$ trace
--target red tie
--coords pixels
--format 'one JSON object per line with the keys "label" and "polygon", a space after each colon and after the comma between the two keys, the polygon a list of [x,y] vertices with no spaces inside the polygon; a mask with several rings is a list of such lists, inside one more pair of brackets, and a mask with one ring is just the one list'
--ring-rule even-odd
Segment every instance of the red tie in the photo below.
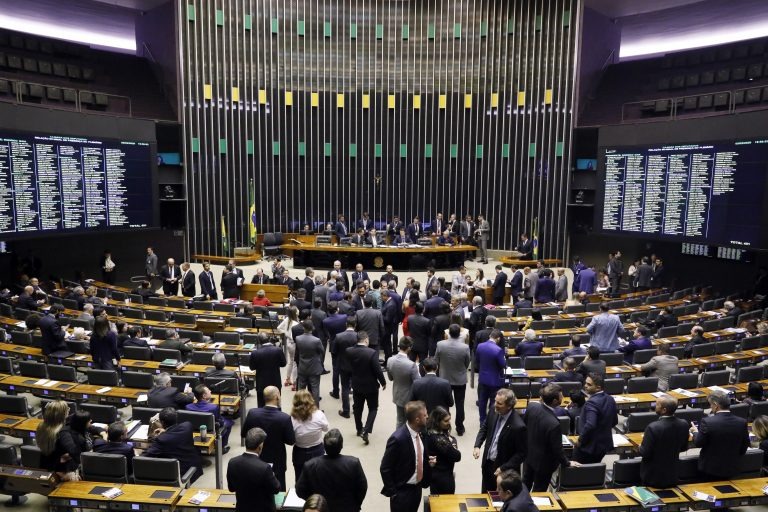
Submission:
{"label": "red tie", "polygon": [[423,477],[423,457],[421,441],[419,434],[416,437],[416,477],[417,483],[421,481]]}

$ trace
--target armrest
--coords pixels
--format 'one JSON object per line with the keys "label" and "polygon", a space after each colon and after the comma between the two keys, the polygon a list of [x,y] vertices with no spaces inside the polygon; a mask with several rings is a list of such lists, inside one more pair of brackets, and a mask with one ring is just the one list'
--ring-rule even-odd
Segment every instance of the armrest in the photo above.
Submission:
{"label": "armrest", "polygon": [[183,487],[186,488],[189,486],[191,479],[194,475],[197,470],[197,468],[193,466],[188,469],[181,477],[181,482]]}

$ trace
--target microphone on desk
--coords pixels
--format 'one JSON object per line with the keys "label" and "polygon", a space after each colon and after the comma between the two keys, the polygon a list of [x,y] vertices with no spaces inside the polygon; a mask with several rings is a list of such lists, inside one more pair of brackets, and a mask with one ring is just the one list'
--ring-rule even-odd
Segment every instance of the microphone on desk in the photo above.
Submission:
{"label": "microphone on desk", "polygon": [[303,245],[304,244],[300,241],[296,239],[289,239],[293,242],[299,245]]}

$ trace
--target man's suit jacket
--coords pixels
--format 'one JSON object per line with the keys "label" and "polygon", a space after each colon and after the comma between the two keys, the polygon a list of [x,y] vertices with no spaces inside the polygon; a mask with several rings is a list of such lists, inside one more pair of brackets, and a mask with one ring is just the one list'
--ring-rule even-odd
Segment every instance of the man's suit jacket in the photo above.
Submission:
{"label": "man's suit jacket", "polygon": [[434,219],[431,224],[431,230],[433,234],[439,236],[446,230],[447,226],[445,219],[440,220]]}
{"label": "man's suit jacket", "polygon": [[466,220],[462,220],[459,225],[459,235],[463,243],[473,238],[474,232],[475,227],[474,222],[467,222]]}
{"label": "man's suit jacket", "polygon": [[351,347],[357,345],[358,339],[357,331],[352,330],[346,330],[336,335],[334,343],[332,344],[331,351],[337,358],[337,365],[340,372],[351,373],[353,369],[347,356],[346,350]]}
{"label": "man's suit jacket", "polygon": [[650,288],[653,275],[653,271],[652,267],[648,264],[643,263],[638,266],[636,276],[637,286],[640,287]]}
{"label": "man's suit jacket", "polygon": [[214,278],[212,272],[207,272],[203,271],[199,276],[199,280],[201,289],[201,295],[208,295],[213,300],[217,299],[217,295],[215,283]]}
{"label": "man's suit jacket", "polygon": [[382,388],[386,386],[386,382],[384,378],[378,356],[378,352],[363,345],[356,345],[346,349],[346,356],[352,368],[352,387],[356,392],[365,393],[373,393],[378,392],[379,384]]}
{"label": "man's suit jacket", "polygon": [[390,298],[382,304],[382,308],[381,311],[383,324],[384,322],[385,333],[391,333],[396,331],[400,320],[400,313],[397,302],[394,298]]}
{"label": "man's suit jacket", "polygon": [[418,238],[423,235],[423,229],[421,225],[416,223],[412,223],[407,226],[406,231],[407,236],[409,241],[414,244],[418,242]]}
{"label": "man's suit jacket", "polygon": [[306,291],[306,297],[311,300],[313,296],[313,292],[315,287],[315,282],[311,277],[307,276],[302,280],[302,286]]}
{"label": "man's suit jacket", "polygon": [[322,358],[324,354],[324,350],[320,339],[310,334],[304,334],[295,338],[295,358],[298,363],[298,373],[304,375],[321,375],[323,371],[323,365]]}
{"label": "man's suit jacket", "polygon": [[454,403],[451,386],[447,379],[431,374],[426,374],[425,376],[413,382],[411,389],[411,395],[410,400],[415,401],[423,401],[426,405],[429,414],[438,406],[443,406],[447,411]]}
{"label": "man's suit jacket", "polygon": [[202,462],[199,450],[194,446],[193,429],[191,422],[182,422],[182,423],[171,426],[153,440],[150,446],[143,454],[144,456],[170,459],[174,458],[178,460],[180,465],[180,471],[182,475],[191,468],[195,466],[196,470],[191,481],[193,482],[203,475]]}
{"label": "man's suit jacket", "polygon": [[295,299],[292,304],[294,306],[298,309],[299,313],[303,310],[311,310],[313,305],[309,302],[303,299]]}
{"label": "man's suit jacket", "polygon": [[196,294],[195,279],[195,275],[193,271],[189,270],[185,274],[183,273],[183,278],[181,282],[182,295],[186,297],[194,297]]}
{"label": "man's suit jacket", "polygon": [[450,338],[446,340],[438,342],[435,357],[437,361],[439,370],[439,375],[444,378],[453,386],[467,385],[467,372],[470,362],[470,351],[469,346],[460,340]]}
{"label": "man's suit jacket", "polygon": [[392,238],[393,238],[399,234],[400,230],[404,228],[404,225],[402,221],[393,222],[389,225],[388,235]]}
{"label": "man's suit jacket", "polygon": [[386,282],[387,284],[391,281],[395,281],[396,284],[398,284],[398,276],[394,274],[390,274],[386,273],[380,277],[380,282]]}
{"label": "man's suit jacket", "polygon": [[562,302],[568,299],[568,283],[566,275],[561,275],[556,282],[555,301]]}
{"label": "man's suit jacket", "polygon": [[346,323],[347,315],[337,313],[337,314],[326,317],[322,322],[323,327],[326,332],[332,345],[336,335],[346,329]]}
{"label": "man's suit jacket", "polygon": [[368,489],[368,482],[359,459],[355,457],[342,455],[336,456],[323,455],[312,459],[306,462],[296,485],[296,491],[299,497],[305,499],[314,494],[320,494],[327,498],[330,511],[359,511]]}
{"label": "man's suit jacket", "polygon": [[349,236],[349,229],[346,223],[338,222],[336,222],[334,226],[334,233],[340,238]]}
{"label": "man's suit jacket", "polygon": [[585,378],[582,374],[575,371],[562,371],[556,373],[552,379],[553,382],[579,382],[583,383]]}
{"label": "man's suit jacket", "polygon": [[312,334],[317,337],[321,339],[325,346],[328,341],[328,334],[325,329],[323,325],[323,320],[327,317],[327,313],[321,309],[312,308],[310,318],[313,324],[313,329]]}
{"label": "man's suit jacket", "polygon": [[[521,417],[516,411],[512,410],[498,437],[497,452],[497,457],[493,464],[493,468],[501,468],[502,470],[513,469],[519,473],[521,463],[526,459],[527,449],[527,435],[525,423]],[[494,408],[490,409],[486,421],[481,424],[474,446],[479,448],[485,442],[482,461],[488,460],[488,453],[492,443],[497,421],[499,417]]]}
{"label": "man's suit jacket", "polygon": [[157,255],[153,253],[154,254],[146,255],[145,260],[145,273],[147,276],[156,275],[158,271],[157,266],[158,259]]}
{"label": "man's suit jacket", "polygon": [[[399,489],[403,487],[416,471],[416,453],[414,449],[414,443],[407,425],[407,423],[396,430],[388,439],[380,467],[380,472],[383,483],[381,494],[388,497],[395,495]],[[423,472],[421,481],[418,485],[423,488],[429,487],[431,469],[427,459],[429,455],[426,449],[422,448],[423,459],[422,464]],[[422,447],[426,446],[424,435],[420,433]]]}
{"label": "man's suit jacket", "polygon": [[369,276],[367,272],[368,271],[359,272],[355,271],[351,273],[351,281],[352,285],[356,287],[358,282],[366,281],[367,280],[370,282]]}
{"label": "man's suit jacket", "polygon": [[487,341],[477,345],[475,352],[475,357],[476,363],[475,368],[478,372],[479,376],[479,383],[483,385],[499,388],[503,386],[504,382],[503,372],[506,367],[506,359],[504,349],[498,346],[492,341]]}
{"label": "man's suit jacket", "polygon": [[[181,277],[181,270],[176,264],[171,267],[164,265],[161,269],[159,275],[163,281],[162,284],[163,291],[165,295],[178,295],[179,281]],[[172,283],[165,280],[170,279],[173,272],[173,278],[177,280]]]}
{"label": "man's suit jacket", "polygon": [[579,275],[578,286],[576,292],[585,292],[588,294],[593,294],[596,287],[597,281],[595,272],[590,268],[586,268],[581,271]]}
{"label": "man's suit jacket", "polygon": [[279,480],[286,472],[286,445],[293,445],[295,441],[295,433],[290,416],[276,407],[266,406],[259,408],[253,408],[248,411],[241,434],[242,437],[252,428],[258,427],[264,430],[267,435],[261,456],[262,460],[273,464],[273,469]]}
{"label": "man's suit jacket", "polygon": [[274,495],[280,491],[280,484],[269,464],[256,454],[244,453],[229,460],[227,468],[227,482],[229,491],[236,492],[236,512],[267,511],[276,511]]}
{"label": "man's suit jacket", "polygon": [[501,512],[538,512],[539,508],[534,504],[529,491],[525,484],[522,484],[522,489],[517,495],[504,503],[500,511]]}
{"label": "man's suit jacket", "polygon": [[127,469],[129,474],[133,473],[132,466],[132,461],[135,454],[133,446],[125,442],[117,442],[105,441],[100,438],[96,438],[93,443],[93,451],[97,453],[102,453],[122,455],[126,457]]}
{"label": "man's suit jacket", "polygon": [[[350,237],[350,243],[356,245],[360,246],[365,245],[365,244],[367,240],[367,236],[364,234],[355,234]],[[353,282],[354,284],[354,279]]]}
{"label": "man's suit jacket", "polygon": [[545,472],[554,472],[560,464],[568,466],[568,460],[563,452],[562,441],[562,434],[560,422],[553,410],[540,403],[534,402],[529,404],[525,416],[525,421],[527,429],[527,443],[528,449],[526,463],[538,471]]}
{"label": "man's suit jacket", "polygon": [[535,300],[540,303],[551,302],[555,300],[555,290],[556,286],[554,280],[548,277],[545,277],[538,280],[536,287],[536,291]]}
{"label": "man's suit jacket", "polygon": [[436,295],[431,297],[424,302],[424,311],[423,313],[426,318],[433,319],[440,314],[441,305],[445,302],[441,297]]}
{"label": "man's suit jacket", "polygon": [[30,311],[37,311],[38,307],[37,300],[30,295],[23,293],[17,297],[16,307],[29,310]]}
{"label": "man's suit jacket", "polygon": [[[344,284],[343,290],[347,291],[350,290],[350,285],[349,274],[344,269],[340,269],[336,272],[338,272],[337,283],[340,279]],[[326,285],[328,285],[328,281],[330,281],[331,277],[331,271],[327,271],[327,277],[326,275],[327,281]]]}
{"label": "man's suit jacket", "polygon": [[262,273],[263,274],[256,274],[252,277],[251,282],[251,284],[270,284],[270,279],[267,275]]}
{"label": "man's suit jacket", "polygon": [[503,299],[508,276],[505,272],[501,271],[495,277],[492,286],[492,295],[494,299]]}
{"label": "man's suit jacket", "polygon": [[510,282],[510,291],[512,298],[516,300],[517,296],[523,291],[523,281],[524,275],[522,271],[515,271]]}
{"label": "man's suit jacket", "polygon": [[62,329],[56,317],[49,314],[41,315],[39,326],[42,337],[42,353],[46,355],[61,350],[67,350],[66,340],[65,342],[66,333]]}
{"label": "man's suit jacket", "polygon": [[424,353],[428,352],[429,342],[432,336],[432,321],[422,315],[412,314],[407,318],[409,333],[413,341],[413,349],[419,352]]}
{"label": "man's suit jacket", "polygon": [[373,229],[374,225],[373,220],[369,218],[367,219],[362,218],[357,221],[356,226],[357,229],[364,229],[366,233],[372,229]]}
{"label": "man's suit jacket", "polygon": [[586,401],[580,416],[580,426],[579,445],[576,449],[574,458],[576,458],[576,451],[594,456],[599,455],[603,456],[613,448],[612,429],[618,424],[616,401],[607,393],[601,392],[593,395]]}
{"label": "man's suit jacket", "polygon": [[663,488],[676,486],[678,482],[678,473],[677,468],[679,457],[679,453],[688,449],[689,429],[689,423],[683,419],[672,416],[664,416],[648,425],[645,429],[639,452],[642,457],[642,461],[640,470],[643,485]]}
{"label": "man's suit jacket", "polygon": [[327,307],[329,288],[324,284],[322,285],[318,285],[314,287],[312,298],[313,296],[313,303],[315,298],[320,298],[322,302],[322,310],[327,312]]}
{"label": "man's suit jacket", "polygon": [[393,401],[398,407],[404,407],[410,399],[412,392],[412,385],[421,378],[417,364],[409,359],[405,354],[399,352],[391,356],[387,361],[388,377],[393,383],[392,389]]}
{"label": "man's suit jacket", "polygon": [[515,248],[518,252],[522,253],[521,259],[528,260],[532,259],[532,243],[530,239],[523,241]]}
{"label": "man's suit jacket", "polygon": [[284,351],[270,343],[263,345],[259,348],[251,352],[249,359],[249,368],[255,371],[255,388],[262,390],[269,385],[281,388],[282,382],[280,368],[285,367],[287,363]]}
{"label": "man's suit jacket", "polygon": [[476,225],[476,229],[480,231],[478,236],[479,240],[487,241],[489,239],[490,225],[487,220],[483,220],[483,221]]}
{"label": "man's suit jacket", "polygon": [[179,392],[178,388],[171,386],[166,387],[154,387],[149,390],[147,403],[148,407],[161,409],[167,407],[172,407],[178,409],[184,409],[186,405],[193,402],[194,398],[190,395]]}
{"label": "man's suit jacket", "polygon": [[695,446],[701,448],[698,467],[701,472],[723,479],[734,477],[738,472],[740,458],[746,451],[749,446],[749,438],[746,420],[729,412],[720,412],[702,419],[699,426],[699,430],[694,439]]}
{"label": "man's suit jacket", "polygon": [[356,312],[357,324],[357,330],[367,332],[369,339],[369,346],[374,347],[378,347],[382,338],[384,337],[384,324],[381,311],[370,308],[364,308]]}
{"label": "man's suit jacket", "polygon": [[450,314],[441,314],[434,318],[432,325],[432,342],[434,347],[436,348],[437,343],[446,338],[446,331],[450,325]]}
{"label": "man's suit jacket", "polygon": [[220,286],[222,291],[222,295],[224,299],[230,298],[235,299],[239,299],[240,293],[238,285],[238,276],[235,272],[231,272],[224,275],[221,280]]}

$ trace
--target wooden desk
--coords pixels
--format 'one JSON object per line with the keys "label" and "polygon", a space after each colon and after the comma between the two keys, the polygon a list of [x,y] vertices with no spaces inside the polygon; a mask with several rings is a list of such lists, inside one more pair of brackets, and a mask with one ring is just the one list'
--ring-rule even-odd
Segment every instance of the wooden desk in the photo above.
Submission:
{"label": "wooden desk", "polygon": [[288,298],[290,292],[288,286],[275,284],[253,284],[245,282],[242,287],[240,294],[242,300],[251,302],[259,290],[264,290],[267,298],[276,305],[288,303]]}
{"label": "wooden desk", "polygon": [[[488,494],[455,494],[451,495],[432,495],[428,496],[429,512],[458,512],[461,504],[466,505],[467,512],[496,512],[496,508],[493,507],[491,500]],[[481,505],[484,500],[485,505]]]}
{"label": "wooden desk", "polygon": [[23,439],[32,439],[35,437],[36,431],[42,420],[41,418],[27,418],[16,424],[8,435]]}
{"label": "wooden desk", "polygon": [[429,256],[460,256],[464,253],[474,253],[478,248],[472,245],[439,246],[435,245],[433,237],[433,245],[413,247],[381,246],[376,247],[358,246],[324,245],[312,245],[308,244],[298,245],[292,243],[280,245],[280,249],[287,254],[293,254],[299,262],[294,261],[294,267],[305,265],[312,266],[312,256],[325,253],[329,259],[349,259],[349,265],[342,265],[347,269],[359,261],[365,268],[381,270],[387,265],[391,265],[396,269],[408,269],[410,265],[410,258],[415,255],[422,254]]}
{"label": "wooden desk", "polygon": [[[502,265],[522,267],[526,267],[526,266],[534,268],[536,265],[536,260],[530,259],[529,260],[523,259],[515,258],[511,256],[503,256],[498,259]],[[556,266],[560,265],[561,260],[557,259],[541,259],[545,267],[549,267]]]}
{"label": "wooden desk", "polygon": [[[235,494],[222,489],[200,488],[193,488],[184,490],[176,504],[176,511],[181,512],[200,512],[203,508],[209,512],[217,512],[233,510],[236,508],[236,503]],[[200,491],[204,491],[211,494],[206,499],[199,504],[194,504],[189,501]]]}
{"label": "wooden desk", "polygon": [[735,482],[743,493],[749,495],[751,505],[763,505],[768,503],[768,497],[763,490],[768,484],[768,478],[762,476],[761,478],[745,479],[736,480]]}
{"label": "wooden desk", "polygon": [[[133,405],[138,402],[141,395],[147,395],[149,390],[116,386],[114,387],[84,384],[79,384],[67,392],[67,397],[72,400],[80,400],[111,403],[121,406]],[[98,393],[97,391],[107,387],[111,388],[103,393]]]}
{"label": "wooden desk", "polygon": [[[664,505],[651,507],[651,510],[656,511],[685,511],[689,510],[691,503],[688,497],[681,491],[677,488],[661,489],[649,487],[648,489],[657,494]],[[640,512],[650,510],[642,508],[638,503],[635,508],[632,509],[633,512]]]}
{"label": "wooden desk", "polygon": [[18,425],[27,419],[26,417],[9,415],[4,414],[0,414],[0,434],[8,435],[12,435],[13,429]]}
{"label": "wooden desk", "polygon": [[559,492],[557,494],[563,509],[569,512],[583,512],[602,511],[609,510],[613,512],[629,512],[631,508],[638,506],[638,503],[626,495],[622,490],[612,489],[601,489],[597,490],[587,490],[581,491]]}
{"label": "wooden desk", "polygon": [[[67,511],[88,508],[113,510],[117,511],[136,510],[150,512],[170,512],[178,499],[181,492],[180,488],[127,484],[119,484],[79,481],[81,482],[64,482],[48,495],[49,506],[52,511]],[[123,494],[111,500],[102,496],[101,493],[113,487],[123,490]],[[163,496],[157,496],[162,492]]]}
{"label": "wooden desk", "polygon": [[[740,481],[721,481],[681,485],[677,487],[692,501],[691,507],[695,510],[715,508],[726,508],[750,505],[750,499],[751,491],[747,489],[742,489],[740,485]],[[713,503],[695,498],[694,494],[695,490],[715,497],[715,502]]]}
{"label": "wooden desk", "polygon": [[559,511],[563,510],[554,494],[547,492],[533,492],[529,494],[531,494],[532,498],[548,499],[550,504],[549,506],[545,505],[537,505],[538,509],[543,512],[554,511]]}
{"label": "wooden desk", "polygon": [[228,256],[220,256],[200,254],[192,254],[192,261],[205,262],[209,262],[213,264],[226,265],[230,259],[233,259],[237,265],[249,265],[257,262],[261,260],[261,256],[258,252],[253,254],[245,256],[235,256],[231,258]]}
{"label": "wooden desk", "polygon": [[[68,392],[78,385],[77,383],[53,381],[46,379],[39,379],[31,377],[13,376],[3,375],[0,381],[0,389],[9,392],[21,392],[61,399],[66,398]],[[37,383],[45,381],[44,385]]]}

